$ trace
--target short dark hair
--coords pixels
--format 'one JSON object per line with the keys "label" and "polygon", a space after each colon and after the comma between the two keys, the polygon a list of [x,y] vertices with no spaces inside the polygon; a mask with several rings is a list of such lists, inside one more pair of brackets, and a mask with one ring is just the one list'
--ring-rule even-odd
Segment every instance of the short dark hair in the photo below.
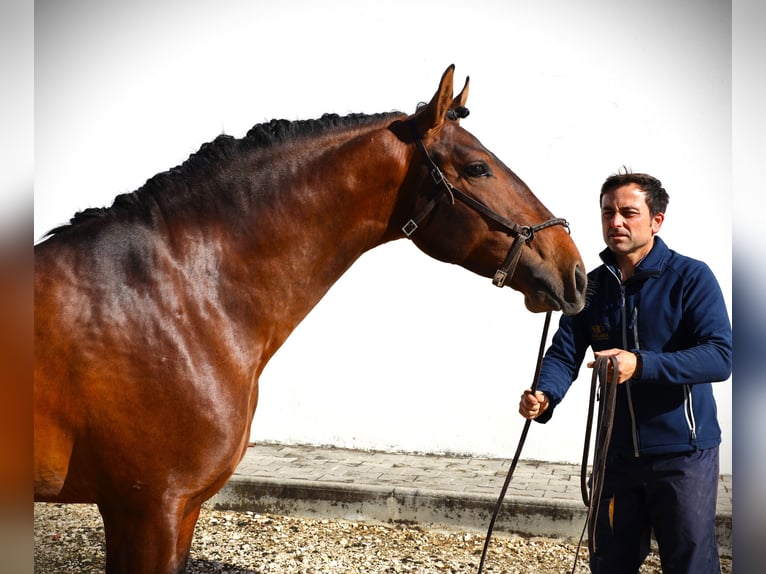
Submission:
{"label": "short dark hair", "polygon": [[602,185],[599,200],[600,206],[603,195],[627,184],[636,184],[645,193],[647,205],[650,211],[651,216],[665,212],[669,201],[669,195],[663,187],[661,181],[654,177],[643,173],[634,173],[628,167],[623,167],[616,173],[609,176]]}

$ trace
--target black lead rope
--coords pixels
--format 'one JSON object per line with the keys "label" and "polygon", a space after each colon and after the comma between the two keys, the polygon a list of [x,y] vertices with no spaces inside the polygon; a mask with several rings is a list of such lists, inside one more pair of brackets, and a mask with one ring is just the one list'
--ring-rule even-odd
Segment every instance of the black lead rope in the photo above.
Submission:
{"label": "black lead rope", "polygon": [[[590,553],[596,551],[596,542],[595,531],[601,496],[603,488],[606,458],[613,426],[617,384],[619,379],[617,358],[612,356],[597,358],[593,369],[584,448],[581,469],[581,487],[584,504],[588,507],[587,518],[576,551],[571,574],[575,573],[584,534],[587,527]],[[517,464],[532,420],[526,419],[516,451],[491,518],[483,549],[477,574],[482,573],[489,545],[497,518]],[[587,466],[589,454],[593,412],[597,396],[604,399],[600,402],[597,420],[597,434],[594,455],[590,494],[587,485]],[[531,392],[536,391],[552,312],[547,312]],[[610,365],[612,369],[612,379],[608,377]]]}
{"label": "black lead rope", "polygon": [[[594,553],[598,547],[595,533],[604,482],[606,459],[613,426],[617,387],[619,382],[618,363],[615,356],[597,358],[593,368],[584,446],[581,467],[581,491],[583,502],[588,508],[586,522],[579,540],[571,573],[574,574],[586,527],[588,531],[589,552]],[[594,448],[590,492],[588,492],[587,471],[594,406],[597,395],[600,399],[597,420],[597,433]],[[612,373],[611,381],[608,376],[610,365]]]}
{"label": "black lead rope", "polygon": [[[526,419],[513,460],[507,474],[490,521],[478,569],[478,574],[482,573],[489,545],[497,518],[517,464],[531,423],[531,419]],[[530,392],[535,393],[538,383],[547,336],[551,318],[551,311],[546,313],[535,372]]]}

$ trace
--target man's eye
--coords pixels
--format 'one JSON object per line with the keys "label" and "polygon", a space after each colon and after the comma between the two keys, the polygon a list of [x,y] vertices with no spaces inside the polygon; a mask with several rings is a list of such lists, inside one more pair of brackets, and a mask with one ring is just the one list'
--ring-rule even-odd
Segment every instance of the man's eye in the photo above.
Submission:
{"label": "man's eye", "polygon": [[465,170],[466,174],[470,177],[476,177],[489,176],[490,172],[486,164],[482,163],[477,163],[466,166]]}

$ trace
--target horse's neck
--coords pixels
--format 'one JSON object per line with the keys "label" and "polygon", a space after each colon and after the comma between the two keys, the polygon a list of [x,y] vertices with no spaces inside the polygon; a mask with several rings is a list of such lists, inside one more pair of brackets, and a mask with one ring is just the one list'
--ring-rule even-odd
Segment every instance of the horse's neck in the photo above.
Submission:
{"label": "horse's neck", "polygon": [[278,192],[260,198],[253,227],[253,239],[260,247],[253,251],[256,266],[263,254],[273,250],[274,241],[285,247],[279,256],[285,260],[284,271],[292,277],[299,268],[309,268],[333,283],[364,252],[380,244],[387,229],[400,183],[390,176],[397,158],[387,156],[382,146],[358,139],[327,145],[321,152],[308,155],[299,160],[277,159],[276,164],[285,175],[276,183],[269,175],[264,182],[266,186],[278,185]]}
{"label": "horse's neck", "polygon": [[[222,174],[229,188],[221,191],[241,198],[242,212],[207,225],[213,232],[218,249],[222,250],[222,285],[231,290],[224,295],[242,303],[231,308],[251,307],[251,320],[272,330],[268,337],[278,346],[361,254],[387,240],[389,224],[404,173],[401,146],[386,130],[368,131],[368,135],[337,142],[328,141],[319,149],[285,153],[275,150],[271,156],[260,154],[232,163],[233,174]],[[269,167],[256,169],[256,164]]]}

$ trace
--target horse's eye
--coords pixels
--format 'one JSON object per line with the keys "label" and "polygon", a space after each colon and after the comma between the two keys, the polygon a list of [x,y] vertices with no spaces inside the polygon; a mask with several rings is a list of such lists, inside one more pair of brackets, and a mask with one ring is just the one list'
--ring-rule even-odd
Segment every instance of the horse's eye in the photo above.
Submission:
{"label": "horse's eye", "polygon": [[465,167],[466,174],[470,177],[482,177],[490,175],[490,171],[487,165],[482,162],[479,163],[471,164]]}

